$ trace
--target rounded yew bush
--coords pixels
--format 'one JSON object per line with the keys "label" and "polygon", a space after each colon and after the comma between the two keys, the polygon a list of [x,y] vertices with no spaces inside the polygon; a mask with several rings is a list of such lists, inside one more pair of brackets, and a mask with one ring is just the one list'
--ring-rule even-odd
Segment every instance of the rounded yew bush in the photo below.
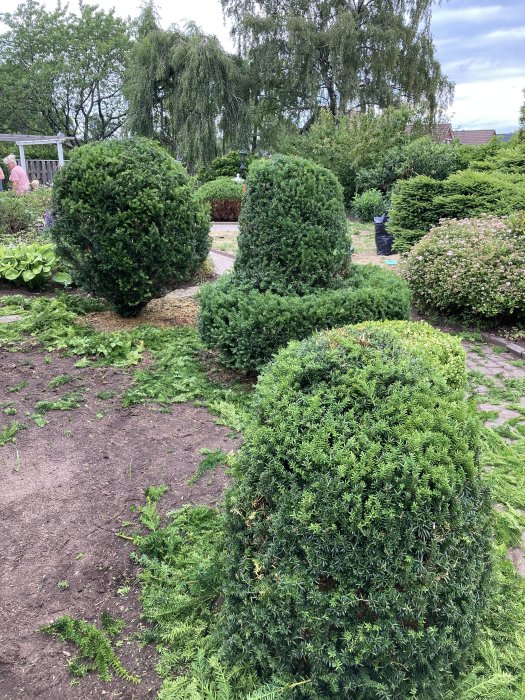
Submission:
{"label": "rounded yew bush", "polygon": [[297,685],[293,697],[319,700],[440,699],[466,653],[471,650],[491,582],[490,499],[480,479],[478,463],[479,422],[462,389],[454,389],[415,338],[409,345],[380,328],[331,330],[283,348],[259,378],[252,419],[233,470],[234,484],[226,499],[224,550],[226,554],[223,653],[230,662],[246,663],[264,678]]}
{"label": "rounded yew bush", "polygon": [[334,287],[345,274],[349,261],[350,244],[347,234],[347,226],[341,186],[333,173],[318,164],[298,157],[278,155],[271,158],[258,160],[252,164],[247,181],[247,191],[239,219],[238,253],[235,265],[235,275],[260,291],[269,291],[281,294],[291,293],[306,294],[320,288]]}
{"label": "rounded yew bush", "polygon": [[106,141],[83,146],[73,151],[69,161],[56,175],[53,189],[54,219],[52,234],[59,256],[73,267],[76,280],[89,291],[108,300],[117,312],[125,316],[133,316],[166,285],[185,281],[197,270],[206,258],[210,247],[208,207],[197,199],[194,186],[183,166],[152,141],[144,139]]}

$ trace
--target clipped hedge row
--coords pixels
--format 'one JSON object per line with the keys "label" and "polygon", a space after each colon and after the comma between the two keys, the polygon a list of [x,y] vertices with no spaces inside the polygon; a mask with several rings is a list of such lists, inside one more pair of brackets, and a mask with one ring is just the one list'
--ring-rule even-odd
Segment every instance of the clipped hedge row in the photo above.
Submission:
{"label": "clipped hedge row", "polygon": [[263,680],[278,679],[280,685],[297,683],[293,695],[297,700],[396,699],[441,700],[463,658],[471,651],[491,583],[491,512],[489,496],[479,477],[479,420],[461,390],[451,389],[428,350],[433,334],[420,328],[404,340],[389,328],[374,326],[364,329],[345,328],[319,334],[281,350],[259,379],[254,404],[254,415],[233,468],[234,486],[226,498],[225,535],[225,586],[223,652],[229,662],[253,667]]}
{"label": "clipped hedge row", "polygon": [[488,214],[505,215],[520,209],[525,209],[525,178],[519,175],[496,172],[476,172],[472,170],[465,170],[452,175],[443,182],[422,176],[397,184],[392,195],[389,216],[389,230],[394,236],[395,251],[406,252],[435,225],[442,219],[449,218],[460,219]]}
{"label": "clipped hedge row", "polygon": [[199,295],[201,310],[199,318],[199,331],[205,344],[220,351],[222,361],[228,366],[246,371],[256,371],[264,365],[278,349],[292,339],[303,339],[314,331],[372,319],[408,319],[410,311],[410,296],[405,282],[394,274],[374,266],[353,266],[344,285],[337,289],[318,290],[314,293],[302,296],[294,295],[282,295],[257,290],[239,282],[235,274],[227,275],[216,282],[202,288]]}

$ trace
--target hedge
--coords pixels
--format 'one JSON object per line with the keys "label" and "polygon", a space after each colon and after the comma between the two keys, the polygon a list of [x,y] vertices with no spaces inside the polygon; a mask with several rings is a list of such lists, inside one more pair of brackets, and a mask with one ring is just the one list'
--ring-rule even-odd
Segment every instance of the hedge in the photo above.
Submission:
{"label": "hedge", "polygon": [[442,219],[475,217],[484,214],[506,215],[520,209],[525,209],[525,178],[519,175],[496,172],[478,172],[471,170],[465,170],[452,175],[442,183],[422,176],[397,184],[392,195],[389,219],[389,230],[394,236],[394,245],[397,252],[406,252],[418,240]]}
{"label": "hedge", "polygon": [[372,319],[408,319],[410,312],[410,296],[405,281],[388,271],[372,266],[362,266],[354,265],[351,269],[348,279],[339,289],[327,289],[303,296],[295,295],[281,295],[260,291],[239,282],[235,274],[226,275],[218,281],[202,288],[199,295],[201,309],[199,319],[199,330],[204,343],[209,347],[219,350],[222,362],[228,366],[248,372],[254,372],[261,368],[277,350],[291,340],[305,338],[314,331]]}
{"label": "hedge", "polygon": [[244,184],[227,177],[223,177],[203,184],[197,191],[197,195],[199,199],[209,202],[211,206],[211,217],[213,221],[237,221],[240,213],[243,194]]}
{"label": "hedge", "polygon": [[479,420],[461,389],[453,390],[418,342],[399,342],[399,335],[380,328],[360,329],[347,328],[319,334],[281,350],[259,379],[254,404],[254,413],[232,470],[235,485],[226,497],[223,655],[230,663],[250,666],[264,679],[295,685],[294,700],[375,700],[379,698],[441,700],[466,654],[471,652],[491,584],[491,509],[488,494],[479,477]]}
{"label": "hedge", "polygon": [[196,198],[194,186],[183,166],[152,141],[144,139],[112,140],[86,145],[72,151],[70,160],[55,176],[53,191],[54,219],[52,234],[59,255],[73,270],[75,279],[87,290],[106,299],[122,315],[133,316],[166,285],[185,281],[200,267],[207,256],[210,247],[208,207]]}

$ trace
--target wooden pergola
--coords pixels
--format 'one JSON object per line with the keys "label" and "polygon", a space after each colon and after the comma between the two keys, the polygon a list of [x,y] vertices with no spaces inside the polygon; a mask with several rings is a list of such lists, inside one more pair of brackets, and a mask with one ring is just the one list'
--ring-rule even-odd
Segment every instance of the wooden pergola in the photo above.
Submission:
{"label": "wooden pergola", "polygon": [[24,147],[38,145],[56,145],[58,152],[58,159],[59,167],[64,164],[63,145],[64,141],[74,140],[74,137],[68,137],[64,134],[60,132],[53,136],[30,135],[16,134],[0,134],[0,142],[14,142],[19,147],[21,166],[26,170],[26,163]]}

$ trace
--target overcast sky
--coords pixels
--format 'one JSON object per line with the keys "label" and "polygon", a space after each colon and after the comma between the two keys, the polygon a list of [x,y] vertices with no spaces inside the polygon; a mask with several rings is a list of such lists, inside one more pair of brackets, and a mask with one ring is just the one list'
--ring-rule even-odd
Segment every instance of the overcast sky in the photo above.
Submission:
{"label": "overcast sky", "polygon": [[[433,31],[439,56],[446,74],[456,83],[455,98],[450,114],[454,128],[495,128],[499,134],[517,129],[519,109],[524,100],[522,92],[525,87],[525,0],[450,0],[434,10]],[[219,0],[193,0],[183,3],[170,0],[156,0],[163,26],[193,20],[208,33],[217,35],[225,47],[232,50],[228,27],[224,24]],[[124,17],[138,15],[142,0],[98,0],[97,4],[104,9],[115,7],[118,14]],[[0,0],[0,11],[14,11],[19,0]],[[45,5],[51,8],[56,6],[55,0],[45,0]],[[73,11],[78,7],[78,0],[72,0],[69,5]]]}

